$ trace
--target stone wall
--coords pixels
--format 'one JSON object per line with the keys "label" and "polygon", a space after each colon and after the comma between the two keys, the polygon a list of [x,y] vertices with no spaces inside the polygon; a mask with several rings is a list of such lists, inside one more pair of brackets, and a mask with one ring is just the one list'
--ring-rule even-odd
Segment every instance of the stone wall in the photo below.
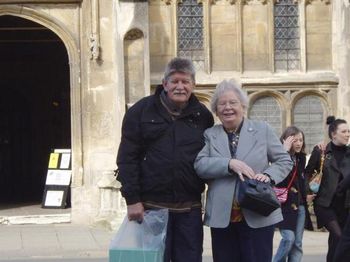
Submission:
{"label": "stone wall", "polygon": [[[104,221],[119,221],[125,213],[125,205],[119,191],[120,186],[115,180],[112,172],[116,167],[115,160],[120,139],[122,119],[128,104],[132,104],[140,98],[151,93],[151,87],[161,83],[164,68],[167,62],[177,54],[177,6],[180,1],[170,0],[131,1],[100,1],[96,0],[76,1],[51,1],[57,4],[43,3],[39,1],[4,1],[0,5],[0,15],[5,14],[17,15],[40,23],[57,33],[65,44],[69,58],[71,79],[72,141],[73,163],[72,192],[72,221],[80,223],[92,223]],[[335,114],[350,120],[349,57],[350,22],[348,1],[306,0],[299,0],[301,43],[301,72],[283,73],[274,72],[273,0],[202,0],[203,12],[205,68],[198,71],[196,94],[208,106],[215,85],[225,78],[238,78],[253,100],[268,94],[274,96],[282,106],[282,121],[285,126],[293,123],[292,110],[295,101],[302,96],[312,94],[317,95],[325,105],[325,114]]]}

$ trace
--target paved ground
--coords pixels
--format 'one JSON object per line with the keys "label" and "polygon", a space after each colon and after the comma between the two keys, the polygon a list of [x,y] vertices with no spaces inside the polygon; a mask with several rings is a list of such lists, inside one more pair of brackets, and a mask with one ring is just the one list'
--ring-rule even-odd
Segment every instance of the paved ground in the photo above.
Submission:
{"label": "paved ground", "polygon": [[[82,261],[91,258],[108,258],[108,247],[111,239],[115,233],[103,228],[95,228],[67,223],[65,224],[35,225],[0,225],[0,260],[16,259],[18,260],[22,259],[27,260],[31,259],[38,260],[41,258],[50,258],[54,259],[63,258],[78,258]],[[327,248],[327,239],[328,233],[320,232],[310,232],[306,231],[304,238],[304,251],[305,255],[311,255],[324,256]],[[210,237],[208,228],[205,228],[204,256],[206,257],[205,261],[211,261]],[[276,232],[274,242],[274,249],[276,249],[280,237],[278,232]]]}
{"label": "paved ground", "polygon": [[[108,261],[108,255],[109,243],[116,232],[100,227],[91,227],[69,223],[70,219],[70,210],[43,210],[37,205],[29,205],[20,209],[17,208],[13,209],[0,206],[0,262],[3,261],[15,260],[19,262],[26,261],[48,261],[52,262],[61,260],[74,262],[83,261],[99,262]],[[304,255],[303,262],[318,262],[325,261],[325,255],[327,251],[327,243],[328,233],[322,232],[315,232],[305,231],[304,236]],[[205,226],[204,254],[203,262],[212,262],[211,255],[211,246],[209,229]],[[276,230],[274,240],[274,251],[276,250],[280,239],[280,234]],[[22,215],[18,216],[19,210]]]}

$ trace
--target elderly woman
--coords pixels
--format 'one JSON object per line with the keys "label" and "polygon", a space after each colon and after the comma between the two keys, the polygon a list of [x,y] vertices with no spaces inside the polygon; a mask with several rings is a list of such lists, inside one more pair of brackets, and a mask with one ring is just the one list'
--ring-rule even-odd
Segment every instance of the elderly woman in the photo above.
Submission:
{"label": "elderly woman", "polygon": [[266,122],[249,120],[243,116],[248,106],[248,98],[237,83],[225,80],[217,85],[211,104],[212,110],[222,122],[205,131],[205,145],[196,158],[194,165],[198,175],[207,181],[208,185],[205,219],[205,224],[211,228],[213,258],[215,262],[234,261],[265,262],[271,262],[272,256],[274,225],[283,219],[280,207],[267,216],[263,216],[249,210],[240,207],[236,197],[243,179],[254,179],[269,183],[279,183],[288,175],[292,168],[293,162],[272,129]]}

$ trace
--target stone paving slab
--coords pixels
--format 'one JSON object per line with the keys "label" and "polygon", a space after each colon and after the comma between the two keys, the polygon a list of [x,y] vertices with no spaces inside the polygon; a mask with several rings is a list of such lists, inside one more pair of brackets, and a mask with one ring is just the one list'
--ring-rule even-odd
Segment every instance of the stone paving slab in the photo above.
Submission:
{"label": "stone paving slab", "polygon": [[[108,258],[108,249],[110,241],[116,232],[103,228],[92,227],[68,223],[66,224],[32,225],[0,225],[0,259],[17,259],[54,258]],[[305,231],[304,236],[304,255],[325,255],[327,251],[327,245],[328,233],[324,232],[315,232]],[[211,258],[211,252],[210,229],[206,226],[204,229],[205,234],[203,256]],[[280,238],[280,234],[276,230],[274,238],[274,252],[276,251]]]}

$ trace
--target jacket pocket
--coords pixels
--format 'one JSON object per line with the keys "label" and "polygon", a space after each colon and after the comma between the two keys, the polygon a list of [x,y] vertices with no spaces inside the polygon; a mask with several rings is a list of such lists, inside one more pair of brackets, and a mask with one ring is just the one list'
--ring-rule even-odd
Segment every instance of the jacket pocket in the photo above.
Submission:
{"label": "jacket pocket", "polygon": [[146,141],[151,142],[151,141],[161,137],[166,131],[168,127],[168,123],[165,122],[165,121],[154,119],[150,119],[146,120],[142,120],[141,123],[142,136]]}

